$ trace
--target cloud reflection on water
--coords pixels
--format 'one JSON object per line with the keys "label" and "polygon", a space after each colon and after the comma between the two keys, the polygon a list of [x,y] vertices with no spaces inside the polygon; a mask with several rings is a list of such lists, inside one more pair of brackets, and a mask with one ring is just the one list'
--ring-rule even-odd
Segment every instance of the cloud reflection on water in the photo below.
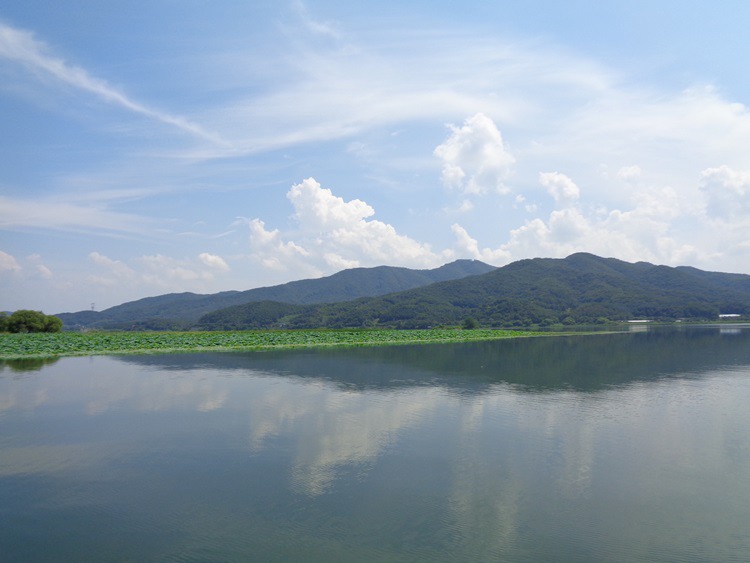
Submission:
{"label": "cloud reflection on water", "polygon": [[[355,482],[370,481],[370,493],[399,505],[399,497],[427,488],[420,500],[461,543],[482,539],[488,553],[507,556],[525,540],[530,512],[553,533],[571,525],[546,506],[551,502],[565,505],[576,518],[568,542],[619,527],[619,544],[632,553],[654,520],[667,515],[662,505],[678,502],[691,509],[682,518],[699,526],[707,499],[682,499],[679,488],[718,473],[743,496],[743,481],[750,466],[750,438],[737,432],[738,424],[750,423],[745,401],[750,385],[746,348],[740,340],[732,355],[705,361],[702,372],[644,371],[644,366],[664,366],[652,361],[648,346],[640,350],[629,379],[623,380],[623,367],[608,363],[616,384],[606,385],[603,373],[591,374],[596,384],[584,391],[569,387],[529,387],[502,378],[523,360],[509,356],[515,346],[499,347],[495,360],[486,356],[481,364],[494,370],[489,374],[473,365],[461,372],[450,347],[421,349],[421,357],[409,349],[278,354],[219,354],[108,358],[67,358],[21,378],[0,377],[0,418],[18,425],[28,424],[28,435],[4,436],[0,443],[0,476],[109,471],[117,461],[148,456],[162,448],[180,453],[185,448],[235,447],[248,478],[257,478],[257,460],[274,460],[273,471],[283,471],[284,490],[313,499],[326,499]],[[705,353],[701,340],[688,340],[684,346],[660,351],[675,357],[688,346]],[[591,357],[563,365],[575,370],[594,368]],[[436,356],[447,361],[445,371],[429,369]],[[536,355],[536,376],[546,369]],[[101,426],[101,433],[80,427]],[[560,363],[553,352],[546,361]],[[566,342],[570,354],[576,343]],[[203,443],[205,436],[218,444]]]}

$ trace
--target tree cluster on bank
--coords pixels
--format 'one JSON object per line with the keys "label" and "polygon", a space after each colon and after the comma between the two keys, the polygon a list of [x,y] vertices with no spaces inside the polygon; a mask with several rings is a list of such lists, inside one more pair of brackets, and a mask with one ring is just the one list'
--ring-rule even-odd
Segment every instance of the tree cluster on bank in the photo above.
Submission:
{"label": "tree cluster on bank", "polygon": [[40,311],[26,310],[18,310],[9,315],[5,313],[0,313],[0,332],[20,333],[57,332],[61,332],[63,325],[61,319],[52,315],[47,315]]}

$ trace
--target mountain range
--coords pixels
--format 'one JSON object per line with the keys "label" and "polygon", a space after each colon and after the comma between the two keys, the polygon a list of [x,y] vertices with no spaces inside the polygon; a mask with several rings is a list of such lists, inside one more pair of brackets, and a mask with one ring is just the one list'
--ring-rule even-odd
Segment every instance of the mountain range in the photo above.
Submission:
{"label": "mountain range", "polygon": [[579,252],[564,259],[540,258],[521,260],[497,269],[478,261],[460,260],[432,270],[385,267],[349,269],[328,277],[239,292],[225,292],[212,295],[173,294],[139,300],[99,312],[86,311],[58,315],[67,327],[163,329],[168,328],[189,328],[207,330],[227,330],[261,328],[329,328],[362,327],[416,328],[457,325],[469,319],[486,327],[522,327],[598,323],[631,320],[715,320],[722,314],[750,316],[750,275],[709,272],[690,267],[670,267],[642,262],[632,263]]}
{"label": "mountain range", "polygon": [[423,270],[387,266],[348,269],[323,278],[294,281],[285,284],[242,291],[229,291],[213,294],[175,293],[146,298],[126,303],[101,311],[82,311],[74,313],[62,313],[55,315],[62,320],[66,329],[85,328],[114,329],[167,329],[190,328],[205,314],[224,308],[255,302],[279,302],[287,304],[302,305],[347,301],[363,297],[373,297],[402,291],[444,281],[486,273],[496,268],[477,260],[458,260],[435,269]]}
{"label": "mountain range", "polygon": [[520,327],[599,323],[630,320],[717,320],[721,314],[750,316],[750,276],[702,271],[691,267],[669,267],[642,262],[632,263],[578,252],[564,259],[538,258],[518,261],[486,273],[433,284],[396,293],[344,302],[301,306],[287,303],[249,303],[213,312],[201,318],[196,326],[205,329],[265,328],[269,327],[310,328],[372,327],[413,328],[459,324],[469,318],[486,327]]}

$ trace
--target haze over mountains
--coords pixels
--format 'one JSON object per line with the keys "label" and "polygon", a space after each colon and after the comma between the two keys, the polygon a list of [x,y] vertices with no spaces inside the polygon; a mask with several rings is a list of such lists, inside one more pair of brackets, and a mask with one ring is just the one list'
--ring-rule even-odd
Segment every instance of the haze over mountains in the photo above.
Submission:
{"label": "haze over mountains", "polygon": [[99,312],[88,311],[58,314],[68,328],[231,330],[257,328],[306,328],[381,327],[412,328],[459,324],[468,317],[490,327],[543,326],[558,324],[601,323],[634,319],[665,320],[716,320],[720,314],[750,315],[750,275],[708,272],[689,267],[666,267],[643,262],[633,263],[579,252],[564,259],[539,258],[519,261],[497,269],[480,261],[460,260],[433,270],[415,270],[383,266],[345,270],[325,278],[297,281],[277,286],[209,295],[186,293],[158,296],[127,303]]}

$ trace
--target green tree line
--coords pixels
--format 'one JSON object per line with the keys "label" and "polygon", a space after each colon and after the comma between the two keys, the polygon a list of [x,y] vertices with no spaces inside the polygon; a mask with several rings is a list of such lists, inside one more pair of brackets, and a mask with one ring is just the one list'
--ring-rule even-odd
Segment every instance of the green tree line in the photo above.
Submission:
{"label": "green tree line", "polygon": [[63,324],[58,317],[51,315],[46,315],[40,311],[26,310],[18,310],[9,315],[5,313],[0,313],[0,332],[21,333],[50,332],[61,332]]}

